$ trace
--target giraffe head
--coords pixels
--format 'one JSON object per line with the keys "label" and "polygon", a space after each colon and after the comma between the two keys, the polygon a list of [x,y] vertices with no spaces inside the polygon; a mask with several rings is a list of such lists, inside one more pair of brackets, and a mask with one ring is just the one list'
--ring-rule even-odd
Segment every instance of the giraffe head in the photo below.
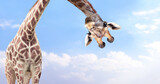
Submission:
{"label": "giraffe head", "polygon": [[120,29],[120,26],[116,24],[111,22],[110,23],[106,23],[108,22],[102,20],[99,16],[98,14],[94,14],[90,16],[85,19],[85,26],[89,31],[89,32],[86,36],[85,41],[85,45],[87,46],[92,42],[92,38],[95,38],[97,42],[98,43],[100,48],[104,48],[105,46],[105,44],[102,40],[102,39],[104,36],[107,37],[107,41],[111,43],[114,41],[114,38],[110,33],[108,29],[109,28],[113,29],[111,30],[116,30]]}

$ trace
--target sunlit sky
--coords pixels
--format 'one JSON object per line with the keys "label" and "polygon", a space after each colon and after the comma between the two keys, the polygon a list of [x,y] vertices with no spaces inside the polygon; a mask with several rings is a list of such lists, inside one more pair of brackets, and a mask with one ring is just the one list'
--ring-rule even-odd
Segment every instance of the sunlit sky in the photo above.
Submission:
{"label": "sunlit sky", "polygon": [[[73,5],[66,0],[51,0],[49,4],[43,14],[36,28],[36,33],[42,50],[43,66],[41,79],[39,84],[159,84],[160,82],[160,60],[160,20],[160,0],[88,0],[93,6],[101,17],[104,20],[108,22],[115,22],[121,26],[121,30],[113,30],[109,29],[112,36],[114,36],[115,40],[112,44],[107,42],[107,38],[103,38],[103,41],[106,42],[106,47],[101,50],[95,40],[87,47],[85,47],[84,41],[87,30],[84,26],[84,22],[86,17],[82,12]],[[7,84],[4,72],[5,55],[5,51],[9,43],[13,39],[17,32],[19,26],[22,22],[30,9],[37,0],[29,0],[25,1],[21,0],[3,0],[0,4],[0,84]]]}

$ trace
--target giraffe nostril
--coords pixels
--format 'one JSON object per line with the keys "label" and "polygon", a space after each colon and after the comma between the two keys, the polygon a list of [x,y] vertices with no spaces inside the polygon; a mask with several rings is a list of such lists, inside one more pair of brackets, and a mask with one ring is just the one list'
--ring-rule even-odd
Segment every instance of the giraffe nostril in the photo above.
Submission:
{"label": "giraffe nostril", "polygon": [[108,39],[106,40],[110,43],[113,43],[114,42],[114,38],[113,35],[111,39],[106,38]]}

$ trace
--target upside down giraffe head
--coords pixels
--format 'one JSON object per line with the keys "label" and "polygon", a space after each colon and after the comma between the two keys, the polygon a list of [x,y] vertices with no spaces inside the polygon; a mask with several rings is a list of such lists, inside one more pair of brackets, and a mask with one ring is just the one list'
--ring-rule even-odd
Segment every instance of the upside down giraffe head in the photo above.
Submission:
{"label": "upside down giraffe head", "polygon": [[103,21],[99,15],[98,15],[96,11],[91,4],[91,3],[88,2],[88,0],[67,0],[73,4],[83,12],[87,17],[85,21],[85,26],[88,30],[89,32],[86,36],[85,41],[85,45],[88,46],[91,42],[94,37],[95,39],[99,45],[100,48],[104,48],[105,47],[105,43],[101,41],[103,40],[102,39],[104,36],[108,38],[108,40],[107,38],[108,42],[112,43],[114,41],[114,37],[112,37],[108,30],[109,27],[114,30],[116,30],[120,29],[120,26],[116,24],[111,22],[112,23],[109,23],[105,21]]}
{"label": "upside down giraffe head", "polygon": [[92,42],[92,38],[95,38],[97,42],[98,43],[100,48],[104,48],[105,46],[105,42],[102,42],[102,38],[105,37],[107,37],[107,41],[111,43],[114,41],[114,37],[112,36],[111,35],[108,29],[109,28],[113,29],[111,30],[116,30],[120,29],[120,26],[116,24],[111,22],[109,23],[105,21],[102,20],[99,16],[100,15],[94,14],[90,16],[85,19],[85,26],[88,30],[89,32],[86,36],[85,41],[85,45],[87,46]]}

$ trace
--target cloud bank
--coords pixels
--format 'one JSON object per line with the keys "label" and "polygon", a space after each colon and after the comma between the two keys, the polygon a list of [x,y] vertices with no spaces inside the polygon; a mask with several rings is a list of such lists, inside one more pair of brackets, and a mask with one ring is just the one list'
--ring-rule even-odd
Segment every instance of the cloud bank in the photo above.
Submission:
{"label": "cloud bank", "polygon": [[[60,56],[54,53],[48,53],[44,51],[42,51],[43,57],[43,72],[47,72],[47,68],[49,68],[51,72],[49,73],[54,73],[54,71],[61,71],[66,73],[62,73],[58,74],[59,78],[57,81],[63,80],[72,81],[73,79],[77,79],[77,84],[79,80],[81,82],[85,84],[98,84],[96,83],[105,84],[136,84],[158,84],[160,81],[159,75],[160,75],[159,71],[160,69],[160,44],[159,40],[154,42],[146,45],[144,45],[144,49],[146,49],[146,51],[147,55],[139,55],[135,57],[137,58],[133,58],[125,53],[126,52],[118,51],[112,51],[105,56],[107,57],[103,57],[90,53],[92,54],[80,54],[76,56],[71,56],[67,54],[62,54],[62,56]],[[0,69],[4,69],[5,56],[5,52],[4,51],[0,51]],[[44,82],[43,79],[42,82]]]}
{"label": "cloud bank", "polygon": [[51,66],[57,69],[60,67],[64,69],[70,68],[71,70],[66,73],[62,74],[59,74],[59,76],[63,79],[61,80],[66,80],[70,81],[75,77],[80,80],[78,81],[83,81],[84,83],[85,84],[91,84],[89,83],[96,84],[98,83],[103,84],[136,84],[149,84],[153,83],[154,84],[158,84],[160,81],[159,77],[158,76],[160,75],[159,72],[160,68],[157,66],[160,66],[160,61],[159,63],[160,57],[160,42],[156,41],[155,42],[148,44],[144,46],[144,49],[146,49],[146,53],[149,55],[141,55],[135,56],[138,58],[130,58],[132,57],[128,55],[121,51],[116,51],[118,52],[113,51],[107,54],[106,57],[100,58],[100,56],[93,54],[83,54],[75,56],[71,56],[67,54],[63,54],[62,56],[59,56],[53,53],[45,53],[47,52],[43,51],[43,57],[45,61],[46,59],[46,64],[48,64],[48,66],[45,66],[44,64],[44,68],[51,67]]}

